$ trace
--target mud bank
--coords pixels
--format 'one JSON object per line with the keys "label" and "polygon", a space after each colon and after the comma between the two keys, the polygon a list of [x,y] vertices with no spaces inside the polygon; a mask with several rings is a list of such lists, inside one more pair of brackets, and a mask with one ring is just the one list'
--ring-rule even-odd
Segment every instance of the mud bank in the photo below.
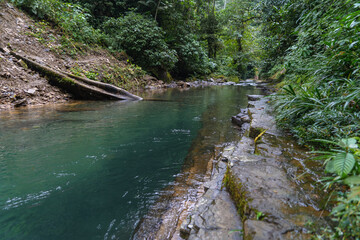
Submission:
{"label": "mud bank", "polygon": [[180,236],[185,239],[306,239],[310,237],[306,228],[306,222],[311,221],[321,225],[327,224],[322,217],[328,214],[321,209],[323,200],[316,184],[318,177],[316,169],[321,169],[321,164],[309,160],[309,155],[293,141],[276,127],[267,98],[262,96],[249,96],[249,107],[242,110],[240,114],[233,119],[239,126],[243,134],[241,140],[225,148],[221,156],[213,162],[212,178],[204,185],[205,193],[197,202],[195,206],[181,225]]}

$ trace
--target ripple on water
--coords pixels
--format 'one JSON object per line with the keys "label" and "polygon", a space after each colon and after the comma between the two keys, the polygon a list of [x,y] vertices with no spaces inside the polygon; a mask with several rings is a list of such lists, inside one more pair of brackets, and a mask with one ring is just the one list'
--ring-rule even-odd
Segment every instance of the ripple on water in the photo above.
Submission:
{"label": "ripple on water", "polygon": [[[235,114],[238,108],[246,106],[246,102],[241,102],[247,94],[257,94],[254,88],[209,88],[182,92],[172,91],[171,102],[152,102],[148,101],[132,103],[120,102],[115,103],[103,102],[81,102],[76,105],[63,107],[39,108],[35,110],[16,111],[16,114],[0,113],[0,181],[0,239],[50,239],[54,240],[71,239],[129,239],[143,217],[150,217],[155,225],[159,218],[151,218],[151,206],[157,206],[155,216],[159,216],[167,209],[176,209],[181,206],[171,201],[176,198],[180,205],[186,199],[193,202],[196,198],[197,189],[206,172],[209,157],[214,153],[213,143],[229,141],[231,127],[230,117]],[[156,97],[166,99],[171,95],[165,94]],[[149,224],[149,228],[156,229],[153,225]]]}

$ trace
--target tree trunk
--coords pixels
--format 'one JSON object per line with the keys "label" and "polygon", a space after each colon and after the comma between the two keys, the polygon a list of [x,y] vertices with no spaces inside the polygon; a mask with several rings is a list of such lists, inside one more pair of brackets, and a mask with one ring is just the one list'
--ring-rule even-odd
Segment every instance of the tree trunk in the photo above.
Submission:
{"label": "tree trunk", "polygon": [[158,11],[160,6],[161,0],[159,0],[156,8],[155,17],[155,22],[157,19]]}
{"label": "tree trunk", "polygon": [[[59,71],[43,65],[32,60],[27,57],[18,54],[14,52],[9,53],[16,58],[24,61],[31,69],[40,73],[44,75],[48,78],[49,82],[60,87],[68,92],[72,93],[76,97],[82,99],[96,99],[123,100],[142,100],[142,98],[132,94],[118,87],[108,84],[92,80],[82,77],[76,76],[72,74],[64,72]],[[4,51],[1,48],[0,51]]]}

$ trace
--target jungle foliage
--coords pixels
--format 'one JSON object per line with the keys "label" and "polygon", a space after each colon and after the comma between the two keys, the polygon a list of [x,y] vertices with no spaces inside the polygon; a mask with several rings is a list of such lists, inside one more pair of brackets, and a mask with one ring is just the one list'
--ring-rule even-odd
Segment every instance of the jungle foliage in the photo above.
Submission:
{"label": "jungle foliage", "polygon": [[326,150],[314,152],[324,159],[325,171],[328,175],[324,180],[326,187],[337,185],[347,186],[337,193],[338,204],[333,208],[331,215],[336,224],[333,228],[326,228],[314,238],[321,239],[359,239],[360,209],[359,152],[360,114],[360,76],[359,72],[360,42],[360,4],[352,0],[317,0],[313,1],[303,0],[266,0],[262,3],[263,13],[263,42],[265,57],[262,64],[263,75],[270,78],[278,78],[279,87],[284,86],[274,98],[278,123],[296,136],[302,144]]}
{"label": "jungle foliage", "polygon": [[201,76],[213,73],[218,75],[233,76],[242,78],[253,77],[261,55],[260,43],[256,40],[260,27],[260,23],[253,20],[259,16],[258,1],[232,0],[185,0],[181,1],[173,0],[104,0],[100,1],[88,0],[9,0],[34,16],[38,18],[59,26],[67,37],[86,44],[95,44],[107,47],[116,55],[128,56],[130,61],[139,65],[148,71],[160,77],[162,72],[169,72],[177,78],[184,78],[192,76]]}

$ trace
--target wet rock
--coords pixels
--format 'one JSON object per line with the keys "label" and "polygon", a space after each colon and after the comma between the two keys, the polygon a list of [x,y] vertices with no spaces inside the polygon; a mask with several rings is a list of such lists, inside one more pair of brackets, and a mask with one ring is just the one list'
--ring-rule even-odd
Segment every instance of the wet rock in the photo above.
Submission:
{"label": "wet rock", "polygon": [[268,240],[283,239],[282,236],[281,232],[278,231],[277,225],[263,221],[251,220],[246,220],[244,226],[244,235],[248,237],[248,239],[257,240],[262,240],[266,239]]}
{"label": "wet rock", "polygon": [[33,94],[39,89],[36,88],[32,88],[24,91],[29,94]]}
{"label": "wet rock", "polygon": [[223,178],[225,174],[227,166],[226,162],[220,159],[214,163],[212,179],[204,184],[205,193],[197,202],[194,208],[182,224],[180,230],[180,236],[184,239],[189,239],[193,240],[198,239],[204,240],[209,239],[242,239],[240,232],[242,229],[242,224],[237,212],[236,208],[228,192],[223,189],[222,184]]}
{"label": "wet rock", "polygon": [[247,95],[249,101],[257,101],[264,97],[263,95]]}
{"label": "wet rock", "polygon": [[[282,132],[277,129],[275,121],[271,113],[272,110],[268,103],[267,99],[259,96],[260,100],[250,102],[254,107],[248,109],[252,119],[242,139],[230,149],[224,152],[222,156],[230,159],[233,165],[230,169],[230,174],[236,177],[237,181],[242,187],[242,191],[246,192],[246,199],[248,199],[248,209],[251,209],[244,224],[244,239],[302,239],[306,221],[298,219],[305,219],[318,222],[322,221],[322,226],[327,224],[323,221],[316,217],[316,208],[312,207],[313,203],[305,193],[291,179],[287,173],[288,169],[285,164],[293,154],[285,151],[292,151],[292,148],[286,148],[286,144],[282,143]],[[265,134],[255,143],[254,139],[257,135],[267,129]],[[257,220],[256,217],[260,211],[264,216],[262,221]],[[257,96],[250,99],[257,99]]]}
{"label": "wet rock", "polygon": [[226,162],[230,161],[229,160],[228,158],[224,157],[221,159],[221,161]]}
{"label": "wet rock", "polygon": [[[268,103],[268,99],[264,97],[262,97],[258,100],[256,101],[252,101],[248,102],[254,107],[250,108],[249,107],[249,112],[252,117],[251,126],[251,131],[258,131],[259,133],[264,130],[267,130],[267,134],[270,134],[276,136],[281,136],[282,132],[277,128],[275,120],[273,116],[272,115],[272,108]],[[254,96],[258,96],[260,95],[256,95]]]}
{"label": "wet rock", "polygon": [[182,81],[178,81],[180,82],[177,82],[177,85],[178,87],[187,88],[191,86],[191,84],[187,82]]}
{"label": "wet rock", "polygon": [[236,208],[231,199],[229,194],[226,191],[220,190],[209,189],[196,205],[193,215],[183,222],[181,229],[181,234],[182,238],[192,240],[199,239],[204,240],[209,239],[231,239],[238,240],[242,239],[240,232],[242,229],[242,224],[237,214]]}
{"label": "wet rock", "polygon": [[231,86],[236,85],[235,82],[225,82],[220,85],[228,86]]}
{"label": "wet rock", "polygon": [[171,83],[165,86],[168,88],[176,88],[177,86],[178,85],[174,82],[172,83]]}
{"label": "wet rock", "polygon": [[27,99],[23,98],[25,99],[20,99],[13,102],[14,106],[15,107],[19,107],[28,105],[27,104]]}
{"label": "wet rock", "polygon": [[241,109],[240,113],[235,116],[232,117],[232,122],[236,124],[241,127],[244,123],[250,123],[251,121],[251,119],[249,115],[248,114],[248,109]]}

